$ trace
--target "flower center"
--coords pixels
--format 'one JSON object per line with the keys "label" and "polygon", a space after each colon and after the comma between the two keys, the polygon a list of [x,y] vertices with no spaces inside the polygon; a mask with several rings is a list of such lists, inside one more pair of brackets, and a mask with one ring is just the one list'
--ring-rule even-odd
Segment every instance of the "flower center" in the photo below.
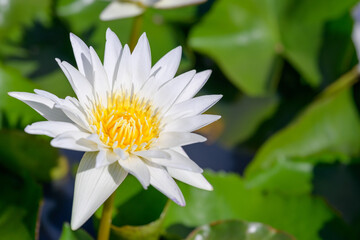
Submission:
{"label": "flower center", "polygon": [[92,112],[92,124],[101,141],[106,145],[113,148],[120,148],[128,152],[138,151],[142,150],[149,149],[151,145],[159,136],[159,119],[158,115],[150,103],[133,95],[132,97],[125,94],[123,95],[116,95],[109,98],[107,107],[100,104],[94,105]]}

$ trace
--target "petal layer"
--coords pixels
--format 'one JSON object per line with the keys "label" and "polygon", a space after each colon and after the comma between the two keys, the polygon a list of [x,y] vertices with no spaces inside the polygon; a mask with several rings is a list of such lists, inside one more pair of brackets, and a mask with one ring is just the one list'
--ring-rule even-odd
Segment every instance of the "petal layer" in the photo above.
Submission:
{"label": "petal layer", "polygon": [[121,166],[127,171],[136,177],[140,182],[146,190],[150,183],[150,174],[147,166],[141,159],[136,156],[132,156],[125,160],[122,160],[122,159],[118,161]]}
{"label": "petal layer", "polygon": [[55,137],[63,133],[68,132],[73,132],[77,131],[82,132],[82,130],[74,124],[68,122],[48,121],[43,121],[39,122],[36,122],[30,125],[29,125],[25,128],[25,132],[30,133],[28,134],[45,135],[51,137]]}
{"label": "petal layer", "polygon": [[158,140],[154,145],[155,146],[161,148],[170,148],[174,147],[183,146],[195,143],[202,142],[206,141],[206,138],[200,135],[193,133],[172,132],[164,132],[166,133],[161,133]]}
{"label": "petal layer", "polygon": [[22,101],[28,105],[49,121],[58,121],[71,122],[71,121],[64,113],[64,112],[59,109],[55,108],[56,103],[52,100],[46,97],[36,94],[24,92],[9,92],[8,94],[12,97],[16,98]]}
{"label": "petal layer", "polygon": [[181,191],[175,182],[164,168],[162,167],[151,164],[148,164],[148,168],[151,176],[150,180],[150,184],[165,195],[176,203],[181,206],[185,206],[185,200]]}

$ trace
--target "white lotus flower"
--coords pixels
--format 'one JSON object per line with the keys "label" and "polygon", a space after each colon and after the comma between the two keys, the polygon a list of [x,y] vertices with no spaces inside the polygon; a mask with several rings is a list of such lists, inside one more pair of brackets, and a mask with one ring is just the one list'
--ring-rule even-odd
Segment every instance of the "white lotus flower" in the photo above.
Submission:
{"label": "white lotus flower", "polygon": [[206,141],[204,137],[191,132],[218,120],[220,116],[202,114],[220,99],[222,95],[208,95],[193,98],[210,76],[211,71],[196,72],[192,70],[174,78],[181,58],[181,46],[172,50],[151,67],[151,56],[149,44],[145,33],[141,36],[132,54],[127,44],[123,47],[116,35],[108,28],[103,65],[92,47],[88,48],[86,44],[72,33],[70,37],[78,69],[66,62],[56,59],[76,94],[77,98],[69,97],[61,99],[46,91],[35,90],[35,94],[22,92],[11,92],[10,95],[24,102],[41,114],[47,121],[33,123],[25,128],[26,133],[46,135],[52,137],[51,145],[55,147],[86,152],[81,161],[76,176],[71,225],[72,229],[78,229],[117,188],[129,173],[135,176],[146,190],[150,184],[182,207],[186,204],[181,192],[173,178],[202,189],[213,190],[211,186],[202,175],[202,169],[187,156],[181,146]]}
{"label": "white lotus flower", "polygon": [[143,13],[146,9],[150,7],[160,9],[178,8],[183,6],[199,4],[207,1],[205,0],[114,0],[101,12],[100,19],[104,21],[137,16]]}

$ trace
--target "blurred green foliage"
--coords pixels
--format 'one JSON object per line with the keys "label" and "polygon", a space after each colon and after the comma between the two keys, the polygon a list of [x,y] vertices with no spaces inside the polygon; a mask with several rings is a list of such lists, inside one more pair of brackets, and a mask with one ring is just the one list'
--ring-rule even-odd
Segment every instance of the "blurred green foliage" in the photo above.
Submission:
{"label": "blurred green foliage", "polygon": [[[246,239],[295,239],[303,240],[330,239],[359,239],[360,199],[359,188],[360,130],[359,107],[360,88],[356,68],[357,60],[351,37],[353,23],[350,12],[357,0],[298,0],[214,0],[201,5],[171,10],[149,9],[144,15],[142,30],[146,32],[151,45],[153,63],[170,50],[180,44],[183,48],[183,57],[179,73],[195,68],[199,71],[212,68],[213,74],[203,91],[207,93],[223,93],[225,98],[210,111],[223,115],[222,120],[201,132],[213,136],[221,146],[234,152],[241,150],[255,157],[244,170],[244,175],[206,172],[206,177],[214,187],[214,192],[203,191],[179,183],[187,202],[184,208],[177,206],[153,188],[145,191],[134,177],[128,177],[116,192],[111,239],[209,239],[220,239],[230,232],[236,240],[247,234]],[[68,82],[56,64],[55,57],[75,64],[68,35],[72,32],[79,36],[89,45],[93,46],[102,59],[105,43],[105,31],[109,27],[118,35],[123,44],[127,44],[134,19],[127,19],[105,22],[99,21],[99,14],[109,2],[97,0],[9,0],[0,1],[0,176],[2,184],[0,191],[0,239],[34,239],[39,229],[43,184],[56,181],[54,171],[64,173],[67,169],[59,159],[59,151],[50,147],[48,138],[31,136],[23,133],[25,125],[43,119],[26,105],[8,96],[9,91],[32,91],[37,88],[49,91],[61,97],[74,95]],[[87,240],[93,238],[83,230],[73,232],[65,222],[60,240]],[[94,224],[96,229],[102,208],[95,213]],[[256,231],[250,234],[251,226],[257,226]],[[268,226],[289,233],[278,232]]]}
{"label": "blurred green foliage", "polygon": [[41,188],[36,182],[26,174],[23,176],[19,176],[16,171],[10,171],[4,168],[0,168],[0,175],[1,185],[0,192],[0,234],[3,239],[17,239],[30,240],[35,238],[35,231],[39,210],[41,195]]}

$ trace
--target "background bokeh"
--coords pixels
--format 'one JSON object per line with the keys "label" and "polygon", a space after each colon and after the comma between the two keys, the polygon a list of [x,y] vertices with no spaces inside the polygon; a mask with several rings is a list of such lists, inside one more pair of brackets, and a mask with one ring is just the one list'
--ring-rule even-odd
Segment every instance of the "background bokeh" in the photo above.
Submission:
{"label": "background bokeh", "polygon": [[[187,203],[186,208],[179,207],[151,188],[145,192],[134,178],[129,177],[118,189],[112,231],[112,239],[291,239],[307,240],[326,239],[332,240],[360,239],[360,84],[358,80],[357,57],[351,37],[354,24],[352,12],[357,0],[210,0],[201,5],[169,10],[148,9],[143,17],[142,32],[146,32],[150,42],[153,63],[170,50],[181,44],[183,48],[182,62],[178,74],[193,69],[199,71],[210,69],[214,72],[200,94],[224,94],[223,99],[209,111],[223,116],[220,120],[198,132],[208,137],[208,142],[184,148],[193,160],[208,171],[204,174],[215,189],[211,193],[180,184]],[[31,92],[35,89],[43,89],[63,98],[75,94],[54,59],[59,58],[75,65],[69,37],[70,31],[95,48],[101,59],[104,51],[106,30],[109,26],[118,36],[123,44],[129,41],[133,18],[101,22],[98,16],[109,2],[92,0],[0,0],[0,239],[12,239],[71,240],[93,239],[96,234],[101,209],[79,231],[73,232],[69,228],[75,172],[82,153],[52,149],[48,137],[28,135],[22,131],[26,125],[43,118],[25,104],[8,96],[8,91],[22,91]]]}

